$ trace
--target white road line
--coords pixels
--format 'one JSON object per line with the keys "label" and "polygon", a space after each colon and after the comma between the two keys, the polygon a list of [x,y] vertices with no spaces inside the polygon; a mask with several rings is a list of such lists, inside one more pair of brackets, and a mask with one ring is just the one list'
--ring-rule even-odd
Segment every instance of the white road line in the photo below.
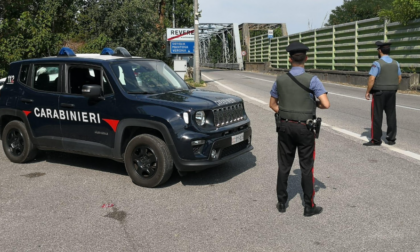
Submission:
{"label": "white road line", "polygon": [[[369,140],[368,138],[359,134],[340,128],[333,126],[323,122],[322,125],[330,128],[335,131],[352,137],[363,141],[366,142]],[[420,156],[419,154],[404,150],[391,146],[385,144],[381,146],[383,146],[393,151],[420,161]],[[202,75],[211,81],[216,83],[225,88],[242,95],[253,100],[255,100],[263,104],[269,104],[262,101],[244,94],[233,89],[217,81],[215,81],[203,74]],[[367,101],[368,100],[362,98],[350,96],[340,94],[332,93],[328,93],[331,94],[361,100]],[[415,108],[408,107],[397,105],[399,107],[416,110],[420,110]],[[247,76],[245,76],[245,77],[271,82],[266,80]]]}
{"label": "white road line", "polygon": [[[333,130],[352,137],[356,138],[365,142],[367,142],[369,139],[366,137],[361,135],[347,130],[332,126],[328,124],[324,123],[322,123],[322,125],[330,128],[333,129]],[[420,155],[416,153],[414,153],[410,151],[403,150],[395,147],[384,144],[382,146],[387,148],[390,149],[390,150],[401,154],[415,159],[418,160],[420,160]]]}
{"label": "white road line", "polygon": [[357,97],[345,95],[332,92],[328,92],[328,94],[332,94],[334,95],[341,96],[349,98],[358,99],[358,100],[369,101],[364,98]]}
{"label": "white road line", "polygon": [[[358,97],[350,96],[345,95],[331,92],[328,92],[328,94],[331,94],[344,97],[355,99],[361,100],[369,102],[372,102],[369,100],[367,100],[363,98]],[[396,107],[404,108],[413,110],[420,111],[420,109],[418,108],[409,107],[400,105],[396,105]]]}
{"label": "white road line", "polygon": [[[351,88],[362,89],[366,89],[366,87],[362,87],[348,86],[340,84],[328,82],[323,82],[323,84],[329,85],[333,85],[342,87]],[[263,79],[252,77],[244,75],[239,75],[238,73],[239,76],[243,76],[248,78],[260,80],[268,82],[274,83],[274,81],[271,81]],[[407,94],[397,93],[397,95],[402,95],[409,96],[420,97],[419,95],[411,94]]]}
{"label": "white road line", "polygon": [[[332,92],[328,92],[328,94],[331,94],[344,97],[355,99],[366,101],[369,101],[363,98],[351,96],[340,94]],[[413,110],[420,111],[420,109],[411,107],[404,106],[400,105],[396,105],[397,107],[409,109]],[[270,81],[258,78],[250,77],[251,76],[240,75],[242,76],[253,79],[261,80],[264,81],[274,83],[273,81]],[[338,84],[331,84],[334,85],[340,85]]]}
{"label": "white road line", "polygon": [[219,82],[214,80],[207,76],[203,74],[201,75],[213,82],[225,88],[241,95],[242,96],[246,97],[250,99],[258,102],[265,105],[268,105],[268,103],[260,100],[256,98],[249,96],[243,93],[237,91]]}
{"label": "white road line", "polygon": [[243,75],[239,75],[239,76],[243,76],[248,78],[260,80],[272,83],[276,82],[274,81],[270,81],[263,79],[252,77]]}

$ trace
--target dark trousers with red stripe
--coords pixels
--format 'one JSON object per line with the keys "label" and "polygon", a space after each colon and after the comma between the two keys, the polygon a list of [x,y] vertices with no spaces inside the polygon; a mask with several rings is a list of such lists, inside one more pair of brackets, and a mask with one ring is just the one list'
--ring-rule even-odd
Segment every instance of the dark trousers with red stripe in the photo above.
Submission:
{"label": "dark trousers with red stripe", "polygon": [[382,130],[383,112],[385,111],[387,122],[387,135],[386,139],[389,141],[395,141],[397,132],[396,109],[396,91],[376,91],[372,93],[372,107],[371,111],[372,115],[371,138],[373,142],[378,143],[382,143],[381,136],[382,138]]}
{"label": "dark trousers with red stripe", "polygon": [[297,149],[299,157],[301,172],[301,185],[303,190],[305,206],[314,207],[314,200],[315,192],[314,185],[315,181],[313,171],[314,173],[315,147],[315,134],[307,129],[306,125],[290,122],[282,122],[278,130],[278,169],[277,194],[279,203],[287,204],[288,196],[287,189],[288,179]]}

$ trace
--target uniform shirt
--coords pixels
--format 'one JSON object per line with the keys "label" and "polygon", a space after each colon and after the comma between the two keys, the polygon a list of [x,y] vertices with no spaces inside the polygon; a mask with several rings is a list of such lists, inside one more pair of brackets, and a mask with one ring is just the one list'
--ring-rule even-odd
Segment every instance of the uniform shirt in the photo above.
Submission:
{"label": "uniform shirt", "polygon": [[[309,89],[313,91],[314,91],[316,97],[318,97],[324,94],[328,93],[325,89],[322,83],[317,76],[314,76],[311,80]],[[291,75],[296,76],[303,75],[301,74],[305,73],[305,69],[301,67],[293,67],[290,71]],[[278,99],[277,82],[274,82],[273,86],[270,92],[270,94],[273,98]],[[310,93],[311,98],[314,97]]]}
{"label": "uniform shirt", "polygon": [[[380,65],[376,60],[373,64],[369,73],[372,76],[377,77],[380,73],[381,69]],[[390,56],[386,55],[380,58],[385,61],[387,63],[392,63],[393,61],[393,60]],[[399,63],[397,61],[398,67],[398,73],[399,77],[401,75],[401,71]]]}

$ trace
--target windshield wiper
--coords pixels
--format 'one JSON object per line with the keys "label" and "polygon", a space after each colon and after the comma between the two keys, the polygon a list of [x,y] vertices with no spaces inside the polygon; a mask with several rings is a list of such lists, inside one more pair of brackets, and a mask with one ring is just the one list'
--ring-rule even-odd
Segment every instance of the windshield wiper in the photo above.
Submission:
{"label": "windshield wiper", "polygon": [[149,92],[126,92],[129,94],[155,94],[157,93]]}

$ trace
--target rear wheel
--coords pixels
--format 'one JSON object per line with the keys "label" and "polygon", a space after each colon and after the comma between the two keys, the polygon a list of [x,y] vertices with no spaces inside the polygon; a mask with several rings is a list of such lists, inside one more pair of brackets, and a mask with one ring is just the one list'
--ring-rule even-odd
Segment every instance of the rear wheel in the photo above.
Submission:
{"label": "rear wheel", "polygon": [[4,151],[9,160],[15,163],[23,163],[28,162],[32,160],[36,157],[37,150],[30,139],[29,135],[23,122],[19,121],[10,121],[5,127],[3,131],[2,139],[2,143]]}
{"label": "rear wheel", "polygon": [[124,156],[125,165],[127,172],[135,184],[145,187],[155,187],[166,182],[171,176],[173,169],[173,161],[168,148],[164,141],[154,136],[145,134],[134,137],[128,144]]}

